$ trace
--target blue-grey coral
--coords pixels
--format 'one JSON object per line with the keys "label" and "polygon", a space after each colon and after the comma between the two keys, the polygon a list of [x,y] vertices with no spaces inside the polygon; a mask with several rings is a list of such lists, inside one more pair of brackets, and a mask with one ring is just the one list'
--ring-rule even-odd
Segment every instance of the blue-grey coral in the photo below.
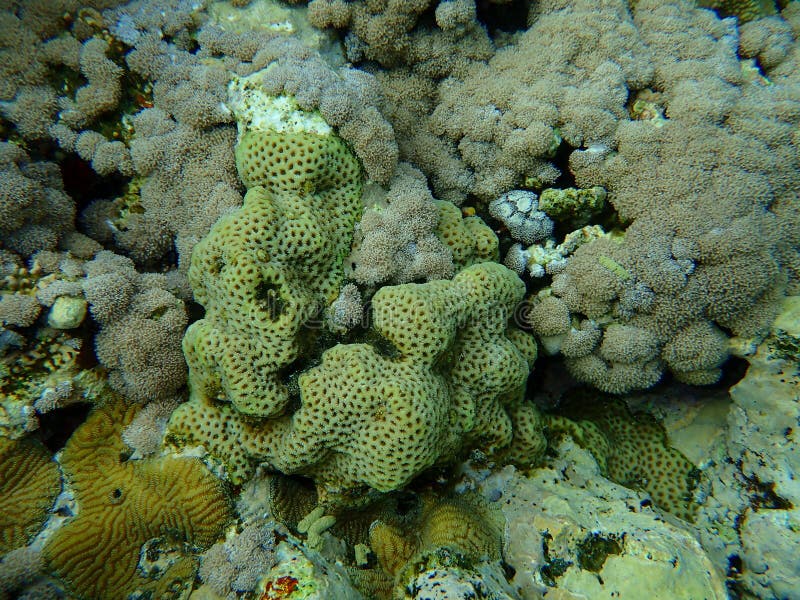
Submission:
{"label": "blue-grey coral", "polygon": [[554,225],[550,217],[539,209],[538,198],[535,193],[523,190],[511,190],[489,203],[489,211],[492,216],[500,221],[507,227],[512,238],[525,244],[529,245],[543,240],[551,235]]}

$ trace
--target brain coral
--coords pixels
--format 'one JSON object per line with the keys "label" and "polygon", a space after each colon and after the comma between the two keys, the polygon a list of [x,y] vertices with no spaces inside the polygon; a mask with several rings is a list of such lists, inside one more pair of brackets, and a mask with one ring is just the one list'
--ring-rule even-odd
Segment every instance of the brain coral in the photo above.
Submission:
{"label": "brain coral", "polygon": [[375,520],[369,530],[369,541],[379,563],[386,573],[394,577],[404,570],[413,570],[412,560],[440,548],[448,548],[476,560],[487,559],[498,560],[501,556],[503,517],[493,512],[492,507],[479,496],[471,494],[441,498],[430,493],[420,496],[420,510],[406,523],[395,523],[381,519]]}
{"label": "brain coral", "polygon": [[78,505],[78,514],[49,539],[43,550],[46,564],[77,596],[101,600],[124,597],[135,590],[157,587],[163,582],[192,575],[192,558],[182,557],[162,574],[159,581],[143,577],[137,568],[143,545],[154,538],[165,538],[171,542],[207,546],[213,543],[231,517],[231,507],[222,483],[207,470],[198,459],[167,456],[136,461],[124,459],[128,452],[120,437],[121,430],[131,422],[137,409],[118,401],[110,405],[95,409],[69,440],[62,454],[61,463]]}

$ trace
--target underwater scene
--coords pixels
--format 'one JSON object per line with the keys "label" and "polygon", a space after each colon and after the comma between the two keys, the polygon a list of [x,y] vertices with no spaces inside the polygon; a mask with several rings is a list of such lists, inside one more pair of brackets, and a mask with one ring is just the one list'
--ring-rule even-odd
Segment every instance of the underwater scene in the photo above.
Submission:
{"label": "underwater scene", "polygon": [[800,0],[0,0],[0,600],[800,600]]}

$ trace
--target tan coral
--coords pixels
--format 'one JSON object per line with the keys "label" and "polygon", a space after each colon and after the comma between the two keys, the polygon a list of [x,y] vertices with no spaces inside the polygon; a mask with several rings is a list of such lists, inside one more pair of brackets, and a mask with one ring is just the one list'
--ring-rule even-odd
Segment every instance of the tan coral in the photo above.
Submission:
{"label": "tan coral", "polygon": [[143,544],[154,538],[162,538],[179,543],[184,542],[202,547],[210,545],[220,534],[231,517],[231,505],[222,483],[207,470],[198,459],[165,457],[135,461],[125,461],[126,450],[119,433],[133,418],[137,409],[117,400],[111,405],[96,409],[74,433],[63,451],[61,464],[78,504],[78,515],[57,531],[44,547],[44,557],[48,566],[77,595],[102,600],[126,596],[138,588],[161,585],[166,577],[173,577],[175,569],[185,572],[187,557],[180,558],[156,583],[141,576],[137,570]]}
{"label": "tan coral", "polygon": [[722,373],[720,367],[728,357],[728,340],[726,334],[710,322],[701,320],[695,322],[680,330],[672,340],[664,346],[662,353],[663,358],[677,379],[686,383],[697,385],[712,384],[719,380]]}
{"label": "tan coral", "polygon": [[569,331],[571,323],[569,309],[564,301],[554,296],[546,296],[540,299],[531,299],[531,308],[528,319],[534,333],[539,336],[546,337],[564,334]]}

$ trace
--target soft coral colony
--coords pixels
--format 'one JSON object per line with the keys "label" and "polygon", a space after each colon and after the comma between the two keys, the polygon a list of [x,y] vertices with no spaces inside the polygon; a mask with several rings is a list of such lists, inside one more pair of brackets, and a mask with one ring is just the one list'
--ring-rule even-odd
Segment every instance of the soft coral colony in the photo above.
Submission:
{"label": "soft coral colony", "polygon": [[671,598],[799,598],[797,456],[800,253],[800,2],[625,0],[421,0],[33,1],[0,1],[0,507],[0,598],[538,598],[555,589],[563,597],[647,597],[668,590]]}

